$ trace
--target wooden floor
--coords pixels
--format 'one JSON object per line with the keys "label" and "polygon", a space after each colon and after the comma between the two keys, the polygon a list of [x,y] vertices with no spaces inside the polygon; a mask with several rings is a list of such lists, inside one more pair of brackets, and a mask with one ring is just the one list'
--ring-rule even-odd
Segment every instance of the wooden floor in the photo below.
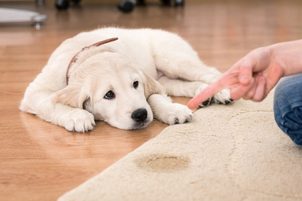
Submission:
{"label": "wooden floor", "polygon": [[[81,8],[73,8],[66,12],[58,12],[50,5],[38,9],[48,15],[48,21],[41,31],[35,31],[30,27],[0,26],[0,192],[0,200],[11,201],[50,201],[54,200],[63,193],[73,188],[101,171],[154,136],[167,126],[155,121],[152,125],[145,129],[137,131],[124,131],[113,128],[102,122],[98,123],[95,130],[86,134],[75,134],[68,132],[63,129],[45,122],[34,116],[19,112],[18,105],[24,91],[29,83],[41,69],[47,60],[48,56],[61,41],[79,32],[105,26],[142,27],[161,28],[178,33],[191,43],[206,63],[218,67],[222,72],[238,59],[250,50],[257,47],[281,41],[302,38],[302,1],[242,1],[208,0],[188,1],[184,9],[161,7],[153,2],[150,6],[137,8],[133,13],[125,15],[117,11],[114,4],[103,3],[90,5],[84,3]],[[34,8],[31,4],[17,6],[28,8]],[[188,99],[177,99],[182,103]]]}

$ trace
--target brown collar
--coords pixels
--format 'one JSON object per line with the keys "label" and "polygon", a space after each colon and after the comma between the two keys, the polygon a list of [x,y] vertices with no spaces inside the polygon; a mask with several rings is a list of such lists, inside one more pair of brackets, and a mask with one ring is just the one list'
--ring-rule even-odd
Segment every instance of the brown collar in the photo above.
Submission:
{"label": "brown collar", "polygon": [[100,41],[90,45],[83,48],[73,56],[69,63],[68,68],[67,66],[66,77],[66,83],[68,86],[69,76],[69,72],[72,66],[72,65],[76,63],[79,57],[82,52],[90,49],[91,48],[100,46],[104,44],[118,40],[118,39],[116,36],[115,38],[111,38],[104,40]]}

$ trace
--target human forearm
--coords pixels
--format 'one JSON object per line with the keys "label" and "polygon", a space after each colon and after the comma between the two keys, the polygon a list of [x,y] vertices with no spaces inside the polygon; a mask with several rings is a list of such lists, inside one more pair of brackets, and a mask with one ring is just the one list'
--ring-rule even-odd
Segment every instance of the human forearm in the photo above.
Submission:
{"label": "human forearm", "polygon": [[271,55],[271,62],[273,65],[277,65],[283,69],[284,76],[300,73],[302,73],[302,40],[295,40],[297,41],[292,41],[279,43],[272,45],[268,47],[270,49]]}

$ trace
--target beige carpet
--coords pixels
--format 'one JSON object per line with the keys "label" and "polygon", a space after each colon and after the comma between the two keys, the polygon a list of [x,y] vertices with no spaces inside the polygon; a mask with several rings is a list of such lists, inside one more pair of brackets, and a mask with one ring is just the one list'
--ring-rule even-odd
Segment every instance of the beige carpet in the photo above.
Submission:
{"label": "beige carpet", "polygon": [[98,175],[58,199],[61,201],[173,201],[200,201],[204,200],[219,201],[295,201],[302,200],[302,149],[292,143],[289,138],[282,133],[274,123],[272,109],[272,98],[271,96],[261,103],[255,103],[244,101],[240,101],[230,106],[217,105],[198,110],[194,115],[193,123],[168,127],[160,135],[146,143]]}

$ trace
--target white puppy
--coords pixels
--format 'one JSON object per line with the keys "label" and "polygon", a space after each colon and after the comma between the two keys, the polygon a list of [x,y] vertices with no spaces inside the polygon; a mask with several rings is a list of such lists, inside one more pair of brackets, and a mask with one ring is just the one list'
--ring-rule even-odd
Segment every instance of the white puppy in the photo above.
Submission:
{"label": "white puppy", "polygon": [[[192,112],[184,105],[173,103],[167,95],[192,97],[218,78],[220,74],[216,69],[207,67],[199,58],[197,54],[188,43],[175,34],[160,30],[148,29],[135,29],[103,28],[88,32],[81,33],[72,38],[65,40],[52,54],[43,70],[27,88],[20,106],[20,110],[34,114],[45,120],[64,127],[70,131],[84,132],[93,129],[96,120],[102,120],[115,127],[123,129],[136,129],[145,127],[155,118],[167,124],[185,123],[192,120]],[[229,90],[224,90],[215,95],[212,101],[226,104],[231,102]],[[119,39],[111,39],[115,36]]]}

